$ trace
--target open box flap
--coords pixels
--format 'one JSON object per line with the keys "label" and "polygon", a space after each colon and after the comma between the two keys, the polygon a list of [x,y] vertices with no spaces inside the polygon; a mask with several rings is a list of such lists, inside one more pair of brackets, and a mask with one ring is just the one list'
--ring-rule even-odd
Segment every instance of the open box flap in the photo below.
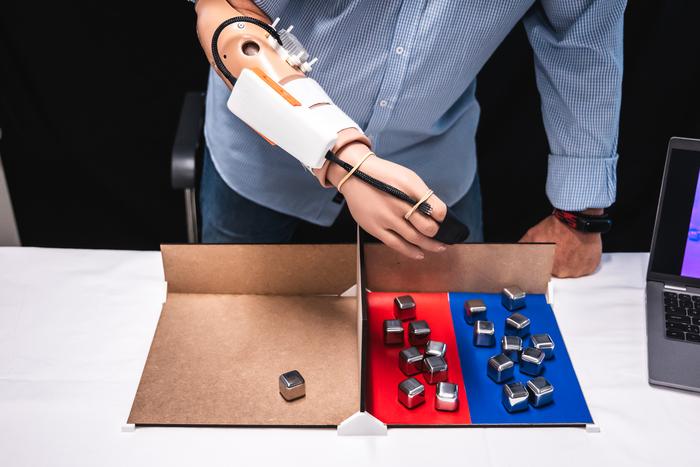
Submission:
{"label": "open box flap", "polygon": [[162,245],[161,249],[165,276],[169,293],[249,294],[272,295],[339,295],[356,283],[356,244],[281,245],[277,244],[243,245],[212,245]]}
{"label": "open box flap", "polygon": [[459,244],[448,246],[447,251],[438,254],[426,252],[424,260],[418,261],[406,257],[382,244],[374,243],[364,243],[363,259],[366,272],[366,288],[373,291],[399,291],[408,290],[416,292],[466,291],[488,293],[500,292],[504,286],[516,285],[529,293],[546,294],[553,264],[555,244]]}

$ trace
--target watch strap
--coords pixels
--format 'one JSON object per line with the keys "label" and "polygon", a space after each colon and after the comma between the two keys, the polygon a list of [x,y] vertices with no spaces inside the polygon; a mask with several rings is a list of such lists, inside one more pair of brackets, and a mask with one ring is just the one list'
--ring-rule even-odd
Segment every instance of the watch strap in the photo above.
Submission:
{"label": "watch strap", "polygon": [[591,215],[580,212],[559,210],[555,208],[553,214],[556,218],[569,227],[578,231],[589,233],[605,233],[609,232],[612,226],[612,221],[607,214],[597,215]]}

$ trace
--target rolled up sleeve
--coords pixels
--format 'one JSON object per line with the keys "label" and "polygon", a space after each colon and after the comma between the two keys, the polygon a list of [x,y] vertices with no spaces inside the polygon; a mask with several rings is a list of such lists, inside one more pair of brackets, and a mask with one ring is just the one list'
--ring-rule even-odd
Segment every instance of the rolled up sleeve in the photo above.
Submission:
{"label": "rolled up sleeve", "polygon": [[534,53],[536,80],[541,99],[542,114],[550,148],[546,189],[547,195],[553,206],[565,210],[578,210],[609,207],[615,200],[616,186],[617,146],[623,64],[623,22],[626,0],[541,0],[528,12],[523,21]]}

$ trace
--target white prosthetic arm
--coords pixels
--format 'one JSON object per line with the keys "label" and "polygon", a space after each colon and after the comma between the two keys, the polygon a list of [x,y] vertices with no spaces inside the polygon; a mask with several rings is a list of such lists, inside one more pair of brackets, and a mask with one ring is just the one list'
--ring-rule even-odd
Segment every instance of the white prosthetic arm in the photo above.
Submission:
{"label": "white prosthetic arm", "polygon": [[[226,27],[245,40],[240,41],[240,50],[233,49],[231,54],[240,56],[242,67],[236,80],[226,106],[238,117],[272,144],[278,146],[300,161],[308,170],[321,168],[326,160],[326,154],[336,145],[340,131],[352,128],[363,134],[358,125],[337,106],[318,83],[303,74],[310,71],[316,59],[308,61],[309,55],[291,31],[292,27],[276,31],[277,20],[271,26],[250,17],[234,17],[222,23],[215,31],[212,40],[212,54],[214,63],[222,74],[231,81],[230,72],[224,62],[228,55],[221,56],[218,47],[219,37]],[[278,79],[263,69],[262,64],[270,64],[272,54],[278,55],[279,61],[298,73],[288,80]],[[248,28],[266,32],[265,44],[251,34]],[[260,57],[260,63],[255,63],[255,57]],[[271,71],[278,71],[279,66]]]}

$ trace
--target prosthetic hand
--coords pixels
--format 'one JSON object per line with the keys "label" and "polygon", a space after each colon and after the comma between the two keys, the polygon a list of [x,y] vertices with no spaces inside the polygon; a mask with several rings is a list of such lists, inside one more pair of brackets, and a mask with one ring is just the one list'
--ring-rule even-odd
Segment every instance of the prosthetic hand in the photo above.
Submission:
{"label": "prosthetic hand", "polygon": [[196,7],[198,16],[197,27],[199,39],[213,67],[232,90],[227,107],[270,143],[278,145],[314,174],[325,187],[329,182],[344,194],[353,217],[364,229],[390,246],[414,258],[422,257],[421,250],[442,251],[445,243],[465,241],[469,230],[461,224],[413,171],[379,158],[369,150],[371,144],[356,123],[336,106],[317,82],[305,76],[315,63],[300,43],[290,32],[292,28],[278,30],[260,19],[243,15],[225,0],[198,0]]}
{"label": "prosthetic hand", "polygon": [[[447,210],[446,205],[433,194],[427,201],[431,207],[431,216],[418,212],[413,213],[406,221],[407,204],[401,200],[377,189],[357,178],[352,177],[343,184],[341,189],[353,217],[367,232],[390,247],[413,259],[423,259],[423,251],[440,252],[445,250],[445,245],[433,238],[439,230],[438,221],[444,220]],[[372,155],[362,165],[362,170],[369,175],[401,190],[417,199],[428,191],[428,187],[418,175],[405,167]],[[353,165],[369,151],[368,147],[360,143],[353,143],[346,146],[337,155]],[[335,163],[328,171],[328,179],[335,187],[347,172]]]}

